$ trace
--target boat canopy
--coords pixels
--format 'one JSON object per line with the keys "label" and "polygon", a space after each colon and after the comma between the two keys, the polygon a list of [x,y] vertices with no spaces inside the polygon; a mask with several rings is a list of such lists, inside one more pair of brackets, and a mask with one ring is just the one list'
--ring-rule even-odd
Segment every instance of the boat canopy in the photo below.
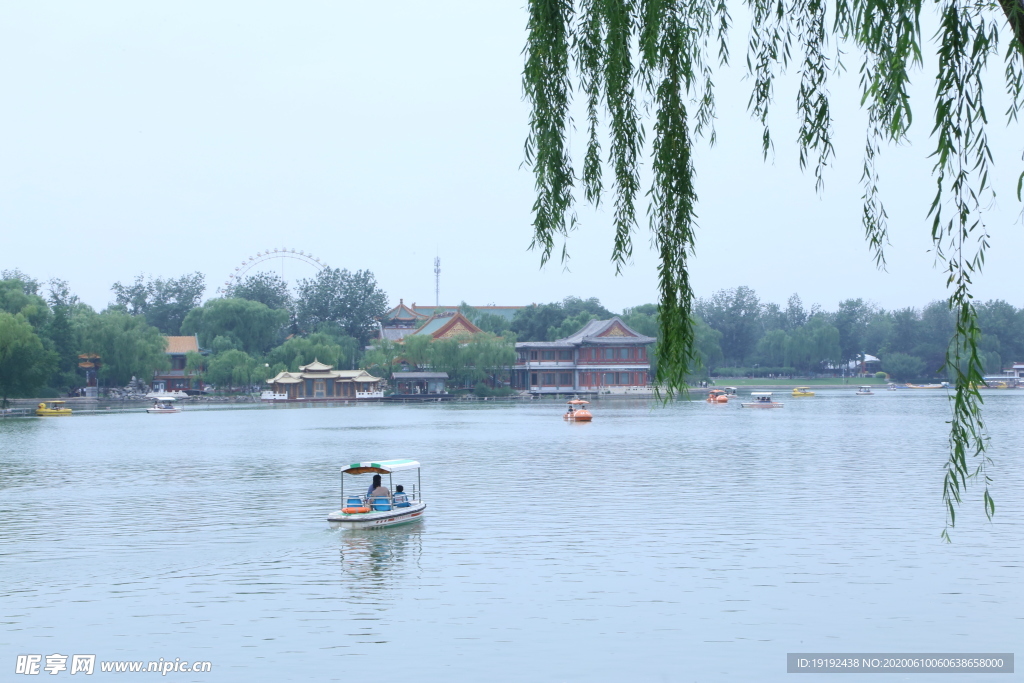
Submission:
{"label": "boat canopy", "polygon": [[751,395],[753,397],[770,397],[772,396],[772,392],[752,392]]}
{"label": "boat canopy", "polygon": [[350,464],[347,468],[342,470],[343,473],[355,475],[373,472],[383,474],[388,474],[401,471],[416,469],[420,468],[420,462],[408,459],[396,459],[394,460],[384,460],[377,462],[359,462]]}
{"label": "boat canopy", "polygon": [[154,401],[163,402],[172,402],[178,400],[174,397],[166,396],[158,396],[160,397],[155,397]]}
{"label": "boat canopy", "polygon": [[567,402],[567,404],[576,405],[585,405],[589,404],[589,402],[584,400],[579,399],[575,399]]}
{"label": "boat canopy", "polygon": [[811,388],[808,386],[798,386],[793,388],[796,391],[803,391],[808,390]]}

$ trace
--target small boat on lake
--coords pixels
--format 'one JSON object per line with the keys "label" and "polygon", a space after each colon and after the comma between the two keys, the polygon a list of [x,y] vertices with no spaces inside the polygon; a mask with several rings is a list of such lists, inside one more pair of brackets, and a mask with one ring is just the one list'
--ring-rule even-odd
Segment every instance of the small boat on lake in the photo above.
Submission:
{"label": "small boat on lake", "polygon": [[791,395],[795,397],[808,396],[814,396],[815,392],[811,390],[809,386],[800,386],[798,387],[794,387]]}
{"label": "small boat on lake", "polygon": [[856,392],[856,395],[864,396],[867,395],[873,395],[872,387],[867,385],[863,386],[860,386]]}
{"label": "small boat on lake", "polygon": [[741,407],[748,408],[782,408],[784,404],[772,400],[772,392],[752,392],[751,396],[754,401],[741,403]]}
{"label": "small boat on lake", "polygon": [[724,389],[712,389],[705,400],[709,403],[728,403],[728,396]]}
{"label": "small boat on lake", "polygon": [[736,387],[726,386],[728,387],[724,387],[724,391],[727,396],[738,396],[738,391]]}
{"label": "small boat on lake", "polygon": [[166,396],[154,398],[154,405],[147,409],[147,413],[152,414],[177,413],[181,413],[181,408],[176,405],[174,397]]}
{"label": "small boat on lake", "polygon": [[54,400],[40,403],[35,412],[37,416],[68,416],[72,415],[72,409],[65,407],[65,401],[61,400]]}
{"label": "small boat on lake", "polygon": [[577,422],[588,422],[592,421],[592,413],[582,406],[589,405],[589,402],[575,397],[574,399],[567,402],[568,407],[567,411],[563,416],[564,420]]}
{"label": "small boat on lake", "polygon": [[[374,462],[363,462],[353,463],[341,471],[341,509],[329,514],[327,519],[332,528],[357,529],[383,528],[422,520],[426,505],[421,498],[420,462],[414,460],[397,459]],[[346,495],[344,491],[346,475],[355,476],[370,473],[387,475],[389,496],[370,497],[356,493]],[[400,478],[410,478],[415,470],[415,485],[410,481],[411,491],[395,492],[394,475],[400,473]]]}

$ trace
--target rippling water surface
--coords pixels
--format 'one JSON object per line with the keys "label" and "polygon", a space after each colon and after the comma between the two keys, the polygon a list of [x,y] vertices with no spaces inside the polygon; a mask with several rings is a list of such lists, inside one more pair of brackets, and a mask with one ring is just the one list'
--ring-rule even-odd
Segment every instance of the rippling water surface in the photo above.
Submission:
{"label": "rippling water surface", "polygon": [[[856,398],[851,389],[786,401],[784,410],[758,411],[695,402],[659,407],[647,401],[601,401],[593,424],[565,424],[558,404],[378,405],[189,411],[176,415],[123,414],[0,421],[0,671],[13,671],[16,654],[96,653],[98,660],[210,660],[209,674],[167,674],[176,681],[394,680],[627,681],[785,680],[786,652],[1013,652],[1024,634],[1021,452],[1024,392],[994,392],[986,397],[997,515],[986,523],[976,488],[971,489],[949,546],[939,541],[948,405],[942,392],[885,392]],[[427,518],[417,525],[372,531],[330,531],[324,517],[338,506],[338,468],[350,461],[408,456],[422,461]]]}

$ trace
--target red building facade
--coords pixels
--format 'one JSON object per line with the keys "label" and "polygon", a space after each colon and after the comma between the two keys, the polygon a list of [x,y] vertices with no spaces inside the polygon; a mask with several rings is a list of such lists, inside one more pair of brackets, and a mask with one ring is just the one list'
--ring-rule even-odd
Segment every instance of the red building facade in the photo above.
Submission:
{"label": "red building facade", "polygon": [[650,371],[649,347],[656,339],[636,333],[617,317],[610,320],[592,321],[576,333],[566,338],[550,342],[521,342],[516,344],[517,359],[513,374],[513,387],[535,393],[568,393],[595,392],[627,393],[649,388],[651,382]]}

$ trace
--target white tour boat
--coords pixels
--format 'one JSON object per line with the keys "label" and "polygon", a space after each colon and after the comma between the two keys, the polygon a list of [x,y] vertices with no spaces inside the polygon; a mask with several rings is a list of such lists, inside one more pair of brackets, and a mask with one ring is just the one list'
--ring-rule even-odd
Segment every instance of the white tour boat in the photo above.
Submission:
{"label": "white tour boat", "polygon": [[754,401],[741,403],[741,406],[745,408],[782,408],[784,404],[772,400],[772,392],[752,392],[751,396]]}
{"label": "white tour boat", "polygon": [[[420,462],[414,460],[397,459],[374,462],[363,462],[353,463],[341,471],[341,509],[329,514],[328,521],[333,528],[354,529],[382,528],[422,520],[426,505],[421,498]],[[357,491],[346,495],[344,491],[345,475],[359,475],[369,473],[387,475],[388,490],[393,494],[388,497],[369,498]],[[410,482],[411,490],[396,493],[393,485],[395,474],[401,473],[400,479],[411,478],[412,470],[416,470],[415,485]]]}
{"label": "white tour boat", "polygon": [[857,391],[855,395],[862,395],[860,396],[869,395],[873,395],[872,386],[860,386]]}
{"label": "white tour boat", "polygon": [[168,396],[161,396],[154,399],[154,405],[147,409],[147,413],[154,414],[173,413],[177,413],[181,412],[181,408],[175,405],[175,398]]}

